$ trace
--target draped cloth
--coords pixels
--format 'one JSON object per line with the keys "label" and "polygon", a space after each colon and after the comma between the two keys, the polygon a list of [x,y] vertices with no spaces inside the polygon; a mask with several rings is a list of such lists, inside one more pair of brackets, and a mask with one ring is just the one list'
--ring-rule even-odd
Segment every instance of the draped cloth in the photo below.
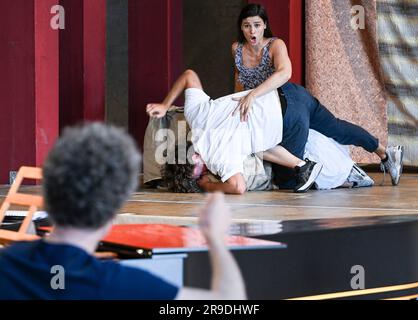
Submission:
{"label": "draped cloth", "polygon": [[[333,113],[338,117],[356,124],[364,128],[377,137],[383,145],[387,145],[387,115],[384,85],[379,61],[376,25],[377,20],[376,7],[376,0],[315,0],[306,2],[306,78],[308,90],[315,96]],[[354,161],[362,163],[377,163],[381,161],[378,157],[359,148],[353,148],[352,153]],[[365,16],[365,29],[352,29],[351,21],[357,12],[350,12],[354,5],[363,5]]]}
{"label": "draped cloth", "polygon": [[389,143],[396,145],[400,144],[405,146],[404,164],[418,167],[418,0],[377,0],[378,22],[378,37],[380,56],[386,89],[388,106],[388,119]]}

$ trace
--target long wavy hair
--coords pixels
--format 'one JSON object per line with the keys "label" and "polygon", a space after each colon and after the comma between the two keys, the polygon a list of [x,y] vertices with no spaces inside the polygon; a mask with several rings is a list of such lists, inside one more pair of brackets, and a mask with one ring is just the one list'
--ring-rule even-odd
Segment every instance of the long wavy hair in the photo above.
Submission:
{"label": "long wavy hair", "polygon": [[[204,191],[199,187],[197,181],[198,179],[194,177],[193,171],[194,173],[195,164],[187,159],[185,164],[181,164],[177,163],[179,147],[176,144],[175,151],[176,160],[174,164],[166,163],[163,167],[161,171],[162,178],[166,183],[169,190],[173,192],[180,193],[199,193]],[[188,143],[186,150],[193,151],[194,153],[194,149],[190,150],[188,149],[193,147],[192,143]]]}
{"label": "long wavy hair", "polygon": [[239,43],[244,43],[246,40],[243,33],[241,29],[242,21],[247,18],[249,17],[253,17],[258,16],[263,20],[266,25],[266,29],[264,31],[264,36],[265,38],[269,38],[273,37],[273,34],[271,30],[267,13],[266,9],[261,5],[257,4],[248,4],[241,10],[237,23],[238,33],[238,37],[237,39]]}

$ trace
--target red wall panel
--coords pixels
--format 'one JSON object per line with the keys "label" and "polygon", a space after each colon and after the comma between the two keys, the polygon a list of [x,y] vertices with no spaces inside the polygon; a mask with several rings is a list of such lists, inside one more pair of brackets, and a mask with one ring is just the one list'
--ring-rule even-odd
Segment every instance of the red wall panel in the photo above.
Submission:
{"label": "red wall panel", "polygon": [[106,42],[106,0],[84,0],[84,37],[83,41],[84,59],[84,119],[89,121],[98,120],[104,121],[105,117],[105,86]]}
{"label": "red wall panel", "polygon": [[59,102],[60,104],[59,117],[60,131],[66,126],[72,125],[83,119],[84,84],[83,79],[83,16],[82,12],[83,4],[83,0],[60,0],[60,4],[64,7],[66,15],[65,26],[65,30],[60,30],[59,37]]}
{"label": "red wall panel", "polygon": [[0,38],[0,71],[0,100],[1,104],[0,121],[0,143],[2,150],[2,155],[0,159],[0,181],[5,184],[8,180],[8,171],[17,170],[22,163],[33,164],[35,160],[35,144],[32,143],[35,123],[32,121],[35,115],[34,100],[34,18],[33,12],[34,6],[32,1],[20,0],[10,2],[0,0]]}
{"label": "red wall panel", "polygon": [[43,162],[54,143],[58,134],[59,126],[59,74],[58,70],[59,66],[59,51],[58,35],[59,31],[51,28],[50,24],[50,20],[52,16],[50,12],[52,6],[57,4],[58,0],[35,0],[35,105],[36,109],[35,124],[36,162],[36,166],[42,166]]}
{"label": "red wall panel", "polygon": [[58,91],[57,80],[58,69],[57,60],[58,33],[50,28],[50,8],[58,1],[48,0],[18,0],[14,1],[0,1],[0,99],[0,144],[2,148],[2,155],[0,159],[0,183],[8,183],[8,172],[18,170],[21,165],[40,166],[46,154],[57,136]]}
{"label": "red wall panel", "polygon": [[282,39],[286,44],[288,48],[290,58],[292,62],[293,72],[291,81],[300,84],[304,84],[304,36],[303,0],[261,0],[256,2],[263,5],[266,9],[268,13],[271,27],[274,35]]}
{"label": "red wall panel", "polygon": [[129,131],[135,138],[139,146],[142,147],[144,134],[148,121],[145,109],[146,104],[152,102],[160,102],[165,96],[173,82],[179,75],[182,70],[182,0],[165,0],[143,1],[129,0]]}
{"label": "red wall panel", "polygon": [[60,4],[65,8],[66,16],[66,29],[60,31],[60,125],[61,130],[65,127],[88,120],[105,120],[105,77],[106,37],[106,0],[60,0]]}

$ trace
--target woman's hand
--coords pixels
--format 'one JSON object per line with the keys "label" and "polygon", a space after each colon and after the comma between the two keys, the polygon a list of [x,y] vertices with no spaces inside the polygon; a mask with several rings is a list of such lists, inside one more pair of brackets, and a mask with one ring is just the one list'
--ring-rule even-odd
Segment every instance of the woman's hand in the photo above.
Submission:
{"label": "woman's hand", "polygon": [[152,118],[161,118],[165,116],[169,107],[168,105],[162,104],[150,103],[152,104],[147,104],[146,111],[148,115]]}
{"label": "woman's hand", "polygon": [[232,116],[234,116],[239,110],[240,114],[240,118],[241,122],[245,122],[248,121],[249,114],[252,109],[252,108],[254,101],[254,97],[251,91],[248,95],[241,97],[232,98],[232,100],[237,101],[239,101],[237,106],[235,110],[233,111]]}

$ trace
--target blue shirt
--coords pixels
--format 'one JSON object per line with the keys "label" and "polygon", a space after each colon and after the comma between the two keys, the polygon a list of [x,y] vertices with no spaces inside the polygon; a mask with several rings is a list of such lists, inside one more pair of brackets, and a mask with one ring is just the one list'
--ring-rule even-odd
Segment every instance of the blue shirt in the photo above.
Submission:
{"label": "blue shirt", "polygon": [[[78,247],[62,244],[51,244],[41,240],[36,241],[16,243],[0,251],[0,299],[58,299],[62,300],[83,299],[122,299],[173,300],[177,294],[178,288],[147,272],[140,269],[123,266],[113,261],[101,261]],[[63,278],[59,279],[60,271],[51,273],[51,268],[58,265],[63,267],[64,273]],[[64,289],[55,289],[59,284],[64,285]]]}

